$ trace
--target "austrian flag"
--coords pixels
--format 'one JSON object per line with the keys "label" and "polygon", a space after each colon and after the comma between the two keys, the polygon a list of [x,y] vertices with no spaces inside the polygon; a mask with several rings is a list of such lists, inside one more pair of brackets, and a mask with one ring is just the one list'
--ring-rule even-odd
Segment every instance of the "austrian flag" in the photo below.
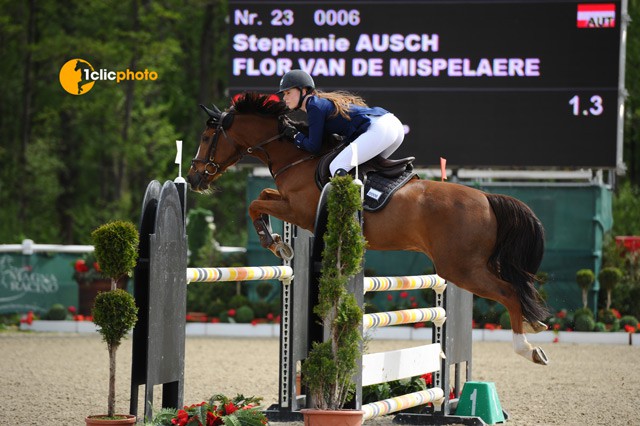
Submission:
{"label": "austrian flag", "polygon": [[616,13],[615,8],[615,4],[611,3],[591,3],[587,4],[577,4],[577,28],[615,28],[615,17]]}

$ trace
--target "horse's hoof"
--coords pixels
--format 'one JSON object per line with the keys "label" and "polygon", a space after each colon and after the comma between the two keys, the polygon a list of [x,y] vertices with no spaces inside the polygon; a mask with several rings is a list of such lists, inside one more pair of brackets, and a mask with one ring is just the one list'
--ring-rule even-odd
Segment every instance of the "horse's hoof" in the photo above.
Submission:
{"label": "horse's hoof", "polygon": [[537,347],[533,349],[532,354],[532,361],[537,364],[546,365],[548,365],[549,361],[545,353],[542,349],[542,348]]}
{"label": "horse's hoof", "polygon": [[544,331],[548,329],[547,325],[539,321],[537,321],[533,323],[531,323],[527,321],[523,321],[523,324],[525,333],[529,333],[533,334],[538,333]]}
{"label": "horse's hoof", "polygon": [[282,242],[277,244],[276,245],[276,250],[278,257],[282,258],[283,260],[288,261],[292,260],[294,256],[294,253],[292,247]]}

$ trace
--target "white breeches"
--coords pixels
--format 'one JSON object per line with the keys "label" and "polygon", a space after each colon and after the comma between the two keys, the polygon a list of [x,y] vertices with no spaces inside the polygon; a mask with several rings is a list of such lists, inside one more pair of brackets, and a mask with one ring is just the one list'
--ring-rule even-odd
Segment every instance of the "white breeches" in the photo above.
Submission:
{"label": "white breeches", "polygon": [[[382,157],[387,158],[401,145],[404,139],[404,128],[400,120],[391,113],[388,113],[382,116],[371,117],[371,123],[367,131],[355,139],[354,143],[357,145],[358,157],[358,163],[361,164],[380,154]],[[344,169],[346,172],[352,169],[351,163],[353,152],[351,145],[349,145],[331,162],[330,167],[331,176],[339,169]]]}

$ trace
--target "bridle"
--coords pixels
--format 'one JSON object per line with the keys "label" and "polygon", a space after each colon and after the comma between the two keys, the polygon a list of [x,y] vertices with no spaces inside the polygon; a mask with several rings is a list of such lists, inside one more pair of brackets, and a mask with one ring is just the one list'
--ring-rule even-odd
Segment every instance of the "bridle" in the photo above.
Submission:
{"label": "bridle", "polygon": [[[316,155],[310,155],[285,166],[273,173],[271,157],[268,152],[264,147],[268,144],[283,137],[284,133],[279,133],[274,136],[263,141],[254,146],[244,148],[225,132],[230,128],[234,118],[234,110],[232,106],[229,111],[221,112],[214,106],[215,110],[210,110],[201,105],[202,108],[209,114],[210,118],[207,122],[207,126],[210,128],[216,127],[213,133],[206,141],[209,145],[206,159],[192,158],[191,165],[196,174],[200,174],[204,178],[214,175],[239,161],[247,155],[255,155],[256,151],[264,153],[266,159],[266,163],[270,173],[274,179],[279,175],[290,168],[305,161],[316,158]],[[225,140],[233,145],[235,154],[221,164],[215,161],[215,157],[221,133]],[[204,167],[202,171],[198,171],[195,166],[196,163],[204,163]],[[282,121],[282,117],[278,120]]]}

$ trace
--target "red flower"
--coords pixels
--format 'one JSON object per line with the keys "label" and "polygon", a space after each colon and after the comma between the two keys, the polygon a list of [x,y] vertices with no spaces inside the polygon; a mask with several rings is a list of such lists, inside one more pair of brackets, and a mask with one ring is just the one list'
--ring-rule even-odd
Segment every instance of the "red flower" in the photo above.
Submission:
{"label": "red flower", "polygon": [[635,328],[633,326],[629,325],[625,325],[624,327],[626,332],[630,333],[634,333],[635,332]]}
{"label": "red flower", "polygon": [[78,259],[75,263],[74,267],[76,271],[81,273],[86,272],[88,272],[89,269],[86,263],[83,259]]}
{"label": "red flower", "polygon": [[68,308],[68,312],[73,315],[76,313],[76,308],[73,306],[69,306]]}
{"label": "red flower", "polygon": [[490,323],[486,323],[484,327],[485,329],[490,330],[495,330],[497,328],[495,324]]}
{"label": "red flower", "polygon": [[270,321],[274,319],[274,315],[272,313],[268,313],[266,317],[269,321],[270,319]]}
{"label": "red flower", "polygon": [[612,308],[611,310],[613,314],[614,314],[617,319],[620,319],[621,317],[621,316],[620,312],[616,309]]}
{"label": "red flower", "polygon": [[94,269],[99,272],[102,272],[100,266],[98,262],[94,262],[93,265]]}
{"label": "red flower", "polygon": [[414,328],[421,328],[425,327],[425,323],[424,322],[420,322],[418,323],[414,323]]}
{"label": "red flower", "polygon": [[415,302],[416,300],[416,299],[413,295],[412,298],[411,296],[409,300],[412,302]]}
{"label": "red flower", "polygon": [[258,320],[257,319],[253,319],[251,322],[252,325],[255,326],[258,324]]}
{"label": "red flower", "polygon": [[553,340],[553,343],[557,343],[559,342],[559,338],[557,337],[556,336]]}
{"label": "red flower", "polygon": [[275,323],[280,323],[281,319],[281,317],[279,314],[274,320]]}
{"label": "red flower", "polygon": [[566,311],[564,310],[559,311],[556,315],[557,317],[561,319],[566,317]]}
{"label": "red flower", "polygon": [[220,321],[220,319],[216,317],[215,317],[211,319],[211,323],[219,323]]}
{"label": "red flower", "polygon": [[237,406],[234,406],[236,405],[232,403],[234,402],[230,402],[226,404],[225,405],[224,407],[226,415],[229,415],[238,410]]}
{"label": "red flower", "polygon": [[74,321],[84,321],[85,319],[84,315],[76,315],[73,317]]}
{"label": "red flower", "polygon": [[404,291],[400,293],[400,298],[404,298],[403,299],[408,297],[408,292]]}
{"label": "red flower", "polygon": [[391,294],[387,294],[387,299],[388,301],[392,301],[393,300],[393,296]]}
{"label": "red flower", "polygon": [[557,323],[553,325],[553,330],[556,331],[560,330],[560,326],[561,328],[560,324]]}
{"label": "red flower", "polygon": [[210,411],[208,411],[207,414],[206,425],[209,426],[214,426],[223,424],[222,419]]}
{"label": "red flower", "polygon": [[189,416],[187,412],[183,410],[179,410],[176,418],[172,419],[172,424],[174,424],[180,426],[185,426],[189,420]]}
{"label": "red flower", "polygon": [[412,304],[411,302],[411,307],[413,308],[417,308],[418,306],[419,305],[415,302],[413,302]]}
{"label": "red flower", "polygon": [[228,316],[233,317],[236,315],[236,310],[234,309],[229,309],[227,312]]}
{"label": "red flower", "polygon": [[427,373],[423,375],[420,377],[424,380],[427,387],[432,385],[433,383],[433,377],[432,373]]}

